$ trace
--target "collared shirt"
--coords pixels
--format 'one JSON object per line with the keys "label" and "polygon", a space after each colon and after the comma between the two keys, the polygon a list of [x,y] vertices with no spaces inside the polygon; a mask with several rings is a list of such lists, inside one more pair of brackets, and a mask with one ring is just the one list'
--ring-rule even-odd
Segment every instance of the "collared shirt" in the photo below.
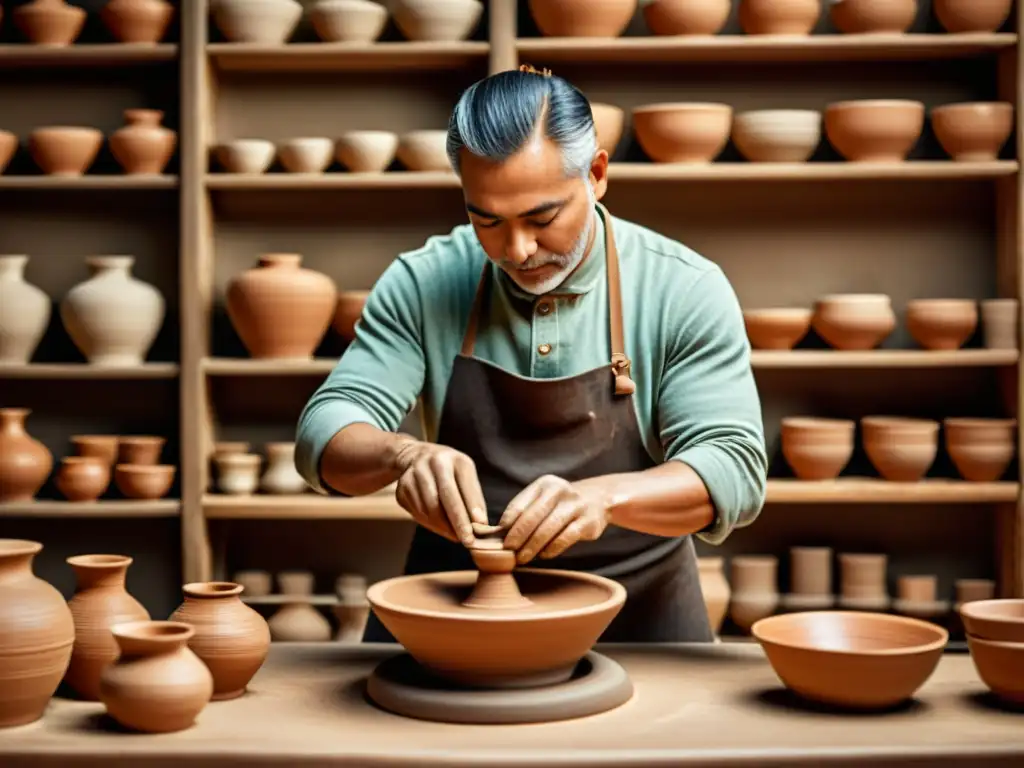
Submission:
{"label": "collared shirt", "polygon": [[[490,297],[479,323],[474,355],[519,376],[542,379],[573,376],[611,362],[604,229],[611,222],[619,255],[625,344],[637,390],[632,398],[647,451],[657,464],[676,459],[692,467],[705,483],[717,512],[714,525],[697,535],[711,544],[721,543],[733,529],[753,522],[765,501],[767,462],[760,402],[750,363],[750,351],[739,302],[720,267],[678,242],[618,217],[598,215],[594,247],[579,268],[554,292],[538,297],[523,292],[500,268],[489,269]],[[435,440],[453,361],[458,354],[486,256],[469,224],[428,240],[423,247],[400,255],[376,282],[367,301],[355,340],[306,406],[298,422],[296,460],[299,471],[314,488],[323,490],[319,469],[321,454],[332,437],[349,424],[361,422],[395,432],[420,397],[426,439]]]}

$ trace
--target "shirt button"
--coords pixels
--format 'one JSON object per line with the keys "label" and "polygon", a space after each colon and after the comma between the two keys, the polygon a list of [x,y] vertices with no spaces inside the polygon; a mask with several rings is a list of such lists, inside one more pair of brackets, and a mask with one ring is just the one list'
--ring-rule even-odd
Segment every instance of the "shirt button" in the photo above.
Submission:
{"label": "shirt button", "polygon": [[546,355],[550,353],[552,348],[550,344],[545,343],[538,346],[538,351],[540,355]]}
{"label": "shirt button", "polygon": [[552,311],[551,303],[545,301],[538,304],[537,309],[538,314],[546,316]]}

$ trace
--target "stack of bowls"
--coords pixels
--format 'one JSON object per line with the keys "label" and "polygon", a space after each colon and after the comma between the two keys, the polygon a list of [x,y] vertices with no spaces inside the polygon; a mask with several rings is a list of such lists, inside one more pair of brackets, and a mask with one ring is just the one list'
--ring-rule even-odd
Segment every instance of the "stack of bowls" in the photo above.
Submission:
{"label": "stack of bowls", "polygon": [[1008,702],[1019,705],[1024,704],[1024,599],[991,599],[964,603],[960,608],[960,614],[966,634],[971,657],[981,680],[996,696]]}

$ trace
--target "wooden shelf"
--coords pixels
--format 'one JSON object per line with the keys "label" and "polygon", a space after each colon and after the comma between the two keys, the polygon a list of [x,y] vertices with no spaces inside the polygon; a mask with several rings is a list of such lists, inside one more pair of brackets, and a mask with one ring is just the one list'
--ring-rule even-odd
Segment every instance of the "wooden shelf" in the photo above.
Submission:
{"label": "wooden shelf", "polygon": [[243,595],[240,600],[251,605],[277,606],[295,602],[316,606],[331,606],[340,604],[340,600],[336,595],[322,594],[317,594],[305,596],[289,596],[281,594],[274,594],[258,596],[247,596]]}
{"label": "wooden shelf", "polygon": [[344,189],[460,189],[459,178],[452,172],[427,172],[391,171],[378,173],[348,173],[344,172],[317,174],[300,174],[274,173],[258,175],[232,174],[208,174],[205,178],[206,187],[211,190],[307,190]]}
{"label": "wooden shelf", "polygon": [[0,363],[0,379],[41,379],[94,380],[173,379],[179,375],[179,365],[175,363],[162,363],[158,362],[129,367],[97,366],[81,363],[32,363],[25,365]]}
{"label": "wooden shelf", "polygon": [[887,349],[868,351],[801,350],[786,351],[764,350],[753,350],[751,354],[752,367],[760,369],[845,368],[892,368],[999,367],[1016,365],[1019,359],[1019,352],[1015,350],[987,349],[965,349],[953,351],[938,351]]}
{"label": "wooden shelf", "polygon": [[91,44],[77,44],[61,47],[55,47],[22,43],[0,44],[0,68],[32,66],[37,67],[104,67],[171,62],[178,57],[178,45],[165,43],[156,45],[111,43]]}
{"label": "wooden shelf", "polygon": [[391,493],[351,498],[329,497],[311,493],[295,496],[253,495],[241,496],[206,494],[202,502],[206,519],[317,519],[356,520],[412,520],[409,516],[397,503]]}
{"label": "wooden shelf", "polygon": [[966,504],[1015,503],[1018,499],[1021,487],[1015,482],[979,483],[945,479],[927,480],[915,483],[898,483],[872,478],[841,478],[836,480],[812,482],[786,479],[768,480],[768,502],[782,504],[885,503],[930,504]]}
{"label": "wooden shelf", "polygon": [[386,42],[368,44],[356,43],[296,43],[284,45],[268,45],[241,43],[209,43],[206,48],[210,60],[220,71],[263,73],[353,71],[407,71],[459,69],[476,64],[486,64],[490,46],[487,42],[464,41],[460,42]]}
{"label": "wooden shelf", "polygon": [[299,376],[326,375],[337,365],[338,359],[327,358],[291,361],[283,360],[236,358],[204,358],[201,364],[202,370],[209,376],[269,376],[290,375]]}
{"label": "wooden shelf", "polygon": [[147,176],[143,175],[88,175],[69,177],[38,175],[34,176],[0,176],[0,190],[123,190],[127,191],[156,190],[172,190],[178,187],[178,177],[174,175]]}
{"label": "wooden shelf", "polygon": [[130,500],[99,500],[95,502],[71,502],[60,500],[37,500],[26,502],[0,502],[0,517],[39,517],[138,518],[159,518],[178,517],[180,513],[180,501],[172,499],[142,501]]}

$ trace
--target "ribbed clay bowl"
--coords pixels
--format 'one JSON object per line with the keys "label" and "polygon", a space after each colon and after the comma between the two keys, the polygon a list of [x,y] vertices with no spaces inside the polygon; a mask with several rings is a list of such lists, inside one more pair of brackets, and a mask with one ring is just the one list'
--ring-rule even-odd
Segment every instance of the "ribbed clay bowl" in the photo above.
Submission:
{"label": "ribbed clay bowl", "polygon": [[851,420],[805,417],[785,417],[781,423],[781,440],[783,456],[795,475],[802,480],[828,480],[836,478],[851,460],[854,450],[856,423]]}
{"label": "ribbed clay bowl", "polygon": [[403,647],[426,669],[461,684],[486,688],[531,686],[556,683],[568,679],[579,660],[589,651],[624,605],[625,589],[616,582],[587,573],[542,569],[525,569],[514,572],[521,594],[533,604],[523,608],[495,609],[462,606],[476,582],[478,571],[463,571],[398,577],[376,583],[367,590],[367,598],[377,616]]}
{"label": "ribbed clay bowl", "polygon": [[906,100],[861,100],[832,103],[826,108],[824,118],[825,131],[829,141],[839,154],[849,161],[891,163],[904,161],[920,136],[924,127],[925,108],[922,102]]}
{"label": "ribbed clay bowl", "polygon": [[633,110],[633,128],[640,146],[652,161],[662,163],[707,163],[713,161],[722,151],[728,142],[731,131],[733,110],[730,105],[713,103],[665,103],[640,106]]}
{"label": "ribbed clay bowl", "polygon": [[977,638],[996,641],[1024,643],[1024,599],[992,599],[965,603],[960,607],[959,612],[966,632]]}
{"label": "ribbed clay bowl", "polygon": [[812,314],[812,310],[804,308],[766,308],[744,310],[743,315],[747,336],[752,346],[757,349],[774,350],[791,350],[809,331]]}
{"label": "ribbed clay bowl", "polygon": [[1002,478],[1016,453],[1017,420],[1007,418],[966,418],[948,417],[943,422],[945,448],[958,471],[965,480],[977,482],[993,482]]}
{"label": "ribbed clay bowl", "polygon": [[930,350],[956,350],[963,346],[977,328],[979,317],[977,301],[965,299],[916,299],[908,302],[906,306],[906,322],[908,331],[921,347]]}
{"label": "ribbed clay bowl", "polygon": [[355,337],[355,331],[370,291],[361,290],[339,291],[337,306],[333,322],[333,327],[340,336],[347,341],[352,341]]}
{"label": "ribbed clay bowl", "polygon": [[987,640],[968,634],[967,639],[969,650],[978,675],[986,686],[998,697],[1017,705],[1024,705],[1024,643],[1017,643]]}
{"label": "ribbed clay bowl", "polygon": [[732,139],[738,151],[748,160],[754,162],[806,162],[820,144],[822,129],[821,113],[811,110],[758,110],[741,113],[735,116],[732,129]]}
{"label": "ribbed clay bowl", "polygon": [[821,338],[832,347],[839,350],[874,350],[896,327],[896,319],[889,296],[882,294],[836,294],[823,296],[816,301],[811,326]]}
{"label": "ribbed clay bowl", "polygon": [[1013,105],[1004,102],[950,104],[934,108],[931,112],[931,124],[937,140],[953,160],[967,162],[980,162],[996,160],[1000,151],[1009,138],[1013,127]]}
{"label": "ribbed clay bowl", "polygon": [[775,672],[786,687],[804,698],[834,706],[862,709],[880,709],[894,706],[912,697],[934,672],[948,639],[948,631],[934,624],[906,617],[864,612],[813,611],[773,616],[756,622],[750,630],[764,650]]}
{"label": "ribbed clay bowl", "polygon": [[861,419],[862,439],[865,452],[870,462],[884,479],[896,482],[917,482],[923,478],[936,459],[938,448],[939,423],[935,420],[892,416],[868,416]]}

